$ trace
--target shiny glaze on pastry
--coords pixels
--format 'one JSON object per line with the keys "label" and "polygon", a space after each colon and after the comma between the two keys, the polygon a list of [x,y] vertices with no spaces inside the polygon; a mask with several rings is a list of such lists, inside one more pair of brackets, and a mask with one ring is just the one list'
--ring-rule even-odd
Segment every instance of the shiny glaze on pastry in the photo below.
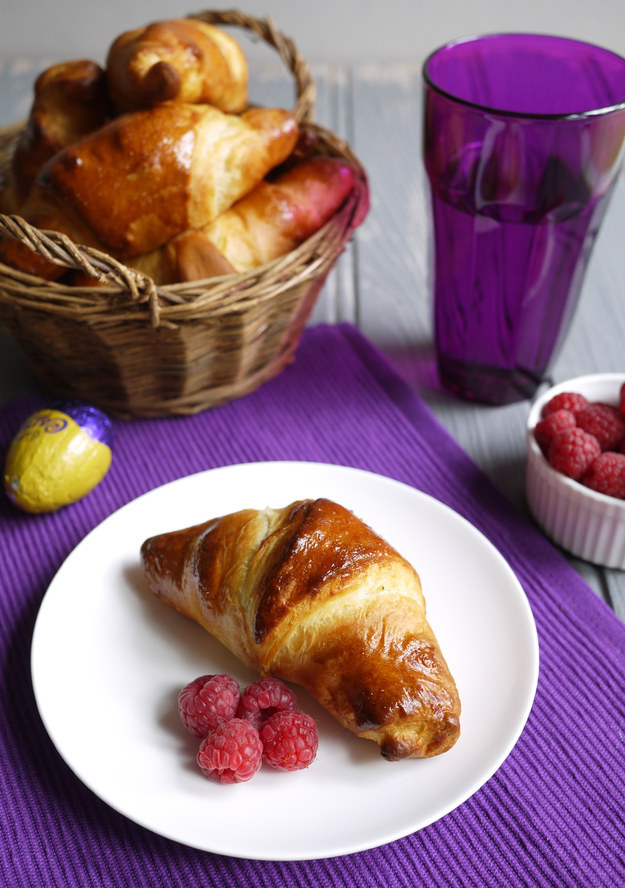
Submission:
{"label": "shiny glaze on pastry", "polygon": [[297,501],[283,509],[245,510],[186,529],[147,539],[141,549],[142,564],[152,592],[171,607],[201,624],[249,667],[303,686],[352,733],[377,742],[385,758],[430,757],[453,747],[460,733],[460,702],[456,686],[425,613],[425,602],[417,572],[401,555],[347,509],[327,499]]}

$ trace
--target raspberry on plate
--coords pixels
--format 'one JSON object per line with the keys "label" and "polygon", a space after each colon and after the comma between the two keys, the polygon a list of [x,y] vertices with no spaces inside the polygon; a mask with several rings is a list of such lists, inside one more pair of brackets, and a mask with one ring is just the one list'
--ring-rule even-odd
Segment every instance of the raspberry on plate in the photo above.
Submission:
{"label": "raspberry on plate", "polygon": [[233,718],[220,724],[201,742],[197,757],[198,764],[204,775],[224,784],[229,784],[245,782],[251,779],[259,769],[262,763],[263,745],[255,727],[244,719]]}
{"label": "raspberry on plate", "polygon": [[306,713],[300,712],[278,712],[263,723],[260,729],[260,736],[263,746],[263,755],[266,762],[275,768],[282,771],[293,771],[307,768],[315,759],[318,746],[318,733],[314,719]]}
{"label": "raspberry on plate", "polygon": [[548,415],[560,409],[567,409],[575,415],[579,411],[589,405],[589,401],[585,396],[576,392],[562,392],[553,396],[542,409],[540,418],[544,418]]}
{"label": "raspberry on plate", "polygon": [[232,677],[225,674],[199,676],[181,690],[178,697],[178,711],[183,724],[194,737],[203,738],[214,728],[222,722],[234,717],[241,697],[239,683]]}
{"label": "raspberry on plate", "polygon": [[577,425],[597,439],[603,451],[616,449],[625,436],[625,415],[617,408],[605,403],[593,402],[576,414]]}
{"label": "raspberry on plate", "polygon": [[625,455],[613,452],[605,452],[596,458],[589,469],[581,478],[581,483],[593,490],[603,494],[621,499],[625,498]]}
{"label": "raspberry on plate", "polygon": [[601,454],[601,448],[597,439],[580,428],[576,427],[563,430],[557,433],[549,446],[547,457],[549,464],[557,471],[575,480],[579,480],[588,470],[594,461]]}
{"label": "raspberry on plate", "polygon": [[261,724],[277,712],[286,711],[297,711],[298,705],[294,694],[281,680],[271,677],[265,677],[248,685],[244,690],[236,713],[237,717],[246,719],[256,727],[260,728]]}
{"label": "raspberry on plate", "polygon": [[566,428],[572,428],[576,426],[576,420],[574,414],[569,410],[564,408],[560,408],[539,421],[536,425],[534,431],[535,438],[542,451],[546,454],[551,441],[556,434]]}

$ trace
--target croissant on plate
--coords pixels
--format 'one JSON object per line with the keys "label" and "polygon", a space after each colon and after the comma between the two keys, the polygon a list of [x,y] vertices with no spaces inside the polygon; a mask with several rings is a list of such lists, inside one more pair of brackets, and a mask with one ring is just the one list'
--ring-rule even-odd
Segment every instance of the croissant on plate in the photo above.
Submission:
{"label": "croissant on plate", "polygon": [[118,111],[137,110],[150,107],[165,101],[176,101],[210,104],[225,112],[236,113],[243,111],[247,104],[248,69],[246,57],[237,41],[223,30],[202,21],[193,19],[175,19],[161,21],[121,34],[114,40],[107,55],[106,70],[111,98]]}
{"label": "croissant on plate", "polygon": [[281,509],[245,510],[146,540],[141,547],[141,562],[151,591],[170,607],[201,624],[248,667],[303,686],[350,732],[378,743],[386,760],[431,757],[449,750],[459,738],[461,706],[456,686],[427,618],[419,577],[413,567],[383,539],[344,507],[327,499],[297,501]]}

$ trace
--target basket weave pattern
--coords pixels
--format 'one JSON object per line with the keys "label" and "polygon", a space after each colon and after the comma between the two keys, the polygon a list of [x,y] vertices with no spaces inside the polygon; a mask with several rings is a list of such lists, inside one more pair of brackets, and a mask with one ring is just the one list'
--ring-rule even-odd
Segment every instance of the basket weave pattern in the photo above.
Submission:
{"label": "basket weave pattern", "polygon": [[[158,288],[150,278],[126,267],[104,252],[76,245],[64,235],[40,231],[18,216],[0,215],[0,234],[15,237],[46,258],[86,273],[106,286],[80,287],[48,282],[0,264],[0,323],[20,347],[35,374],[52,395],[86,400],[117,417],[128,418],[191,414],[247,394],[279,373],[293,359],[301,335],[325,280],[365,213],[369,200],[365,171],[344,141],[312,122],[316,93],[309,69],[291,40],[283,36],[269,19],[255,19],[235,11],[223,12],[209,11],[191,16],[215,24],[240,26],[276,49],[295,82],[296,102],[293,112],[301,130],[314,140],[316,153],[347,159],[357,172],[360,183],[334,217],[318,232],[286,256],[246,273]],[[0,130],[0,185],[8,176],[15,146],[24,122]]]}

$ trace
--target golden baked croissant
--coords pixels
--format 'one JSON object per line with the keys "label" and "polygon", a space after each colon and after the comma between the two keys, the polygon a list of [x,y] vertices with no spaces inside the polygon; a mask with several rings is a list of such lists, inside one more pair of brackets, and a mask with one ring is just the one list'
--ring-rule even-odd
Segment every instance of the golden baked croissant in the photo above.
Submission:
{"label": "golden baked croissant", "polygon": [[236,272],[244,272],[287,254],[325,224],[343,203],[355,185],[355,172],[348,163],[336,158],[319,156],[300,162],[272,181],[262,181],[248,194],[201,229],[189,231],[175,237],[154,254],[147,254],[129,262],[133,267],[149,275],[160,285],[201,279]]}
{"label": "golden baked croissant", "polygon": [[28,118],[15,147],[11,168],[11,182],[3,197],[3,211],[16,213],[27,196],[31,186],[41,166],[56,153],[104,124],[110,115],[110,108],[104,71],[97,63],[87,60],[75,60],[54,65],[41,72],[35,81],[33,101]]}
{"label": "golden baked croissant", "polygon": [[147,108],[164,101],[176,101],[211,104],[223,111],[234,113],[242,112],[247,103],[248,71],[246,58],[237,41],[232,36],[212,25],[195,19],[172,19],[153,23],[147,26],[123,33],[112,44],[108,53],[106,67],[110,94],[118,110],[125,111]]}
{"label": "golden baked croissant", "polygon": [[[150,110],[135,112],[120,116],[55,156],[40,170],[23,210],[24,219],[41,229],[50,229],[68,235],[74,242],[104,250],[120,259],[150,252],[186,229],[202,227],[255,187],[262,178],[289,155],[297,141],[298,127],[291,113],[282,109],[252,109],[239,116],[226,114],[211,106],[168,102]],[[2,260],[24,271],[32,271],[32,261],[40,268],[42,262],[26,246],[12,244],[2,248]],[[49,276],[63,273],[62,267],[52,268]]]}
{"label": "golden baked croissant", "polygon": [[298,501],[282,509],[244,510],[190,528],[149,538],[141,547],[141,561],[152,592],[169,606],[198,622],[250,668],[303,686],[352,733],[377,742],[384,758],[431,757],[452,748],[459,735],[460,702],[456,687],[428,621],[419,578],[413,567],[388,544],[344,507],[325,499]]}

